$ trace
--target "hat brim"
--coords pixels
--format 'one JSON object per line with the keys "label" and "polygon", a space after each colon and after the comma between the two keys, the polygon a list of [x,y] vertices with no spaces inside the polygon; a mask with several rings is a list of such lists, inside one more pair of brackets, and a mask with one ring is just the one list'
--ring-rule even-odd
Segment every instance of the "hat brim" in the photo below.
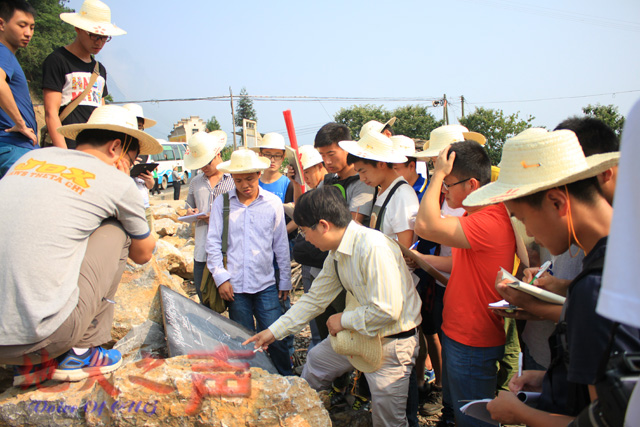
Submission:
{"label": "hat brim", "polygon": [[143,125],[145,129],[155,126],[157,123],[158,122],[154,120],[149,118],[144,117],[140,117],[143,119]]}
{"label": "hat brim", "polygon": [[[59,18],[63,21],[73,26],[89,32],[107,36],[118,36],[127,34],[127,32],[109,22],[103,21],[96,21],[84,18],[77,13],[61,13]],[[100,33],[96,33],[96,26],[100,26]]]}
{"label": "hat brim", "polygon": [[231,160],[222,163],[217,167],[218,171],[223,173],[238,174],[248,173],[261,172],[269,168],[271,164],[270,160],[265,158],[257,158],[255,164],[248,167],[240,168],[232,167]]}
{"label": "hat brim", "polygon": [[[382,344],[379,337],[365,337],[354,331],[346,330],[342,330],[335,336],[330,335],[330,341],[332,346],[337,353],[345,356],[355,369],[365,373],[370,373],[379,369],[382,363]],[[356,345],[348,350],[343,347],[349,347],[348,343],[352,336],[351,333],[355,333],[360,341],[360,345]],[[362,351],[365,346],[369,353],[367,358],[353,354],[344,354],[343,350],[349,352]]]}
{"label": "hat brim", "polygon": [[140,149],[139,154],[160,154],[163,150],[162,145],[152,136],[142,131],[118,125],[93,123],[82,123],[80,124],[73,124],[62,126],[57,129],[58,132],[67,138],[75,140],[77,136],[81,131],[89,129],[106,130],[124,133],[135,138],[139,141]]}
{"label": "hat brim", "polygon": [[212,161],[222,150],[225,146],[215,146],[217,147],[206,155],[195,157],[191,153],[185,154],[184,159],[184,164],[185,168],[192,170],[201,169]]}
{"label": "hat brim", "polygon": [[[439,148],[435,147],[433,148],[429,146],[427,149],[420,152],[417,152],[415,157],[420,160],[426,160],[432,157],[437,157],[444,147]],[[481,145],[485,146],[486,142],[486,138],[482,134],[475,132],[462,132],[465,140],[469,140],[477,142]],[[425,144],[430,144],[431,140],[428,140]],[[455,142],[460,142],[459,140]]]}
{"label": "hat brim", "polygon": [[499,203],[515,199],[549,189],[593,177],[618,164],[620,153],[616,152],[608,153],[593,155],[586,158],[587,167],[584,170],[576,172],[554,180],[542,181],[522,186],[515,184],[501,182],[500,178],[495,182],[486,185],[468,195],[463,201],[463,205],[468,207],[483,206]]}
{"label": "hat brim", "polygon": [[362,158],[370,160],[388,163],[404,163],[408,161],[407,157],[401,154],[391,151],[384,154],[380,154],[374,153],[359,146],[357,141],[345,140],[347,141],[340,141],[339,146],[350,154]]}

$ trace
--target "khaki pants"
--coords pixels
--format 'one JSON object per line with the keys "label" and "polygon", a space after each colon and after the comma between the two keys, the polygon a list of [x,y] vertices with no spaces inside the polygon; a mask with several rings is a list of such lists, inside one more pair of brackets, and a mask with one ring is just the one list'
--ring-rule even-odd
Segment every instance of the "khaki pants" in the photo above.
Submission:
{"label": "khaki pants", "polygon": [[[410,376],[418,353],[418,338],[416,334],[412,337],[399,339],[382,338],[382,366],[375,372],[365,374],[371,392],[373,426],[387,426],[392,427],[407,426],[406,410]],[[306,363],[302,372],[302,376],[314,390],[324,390],[329,388],[333,380],[353,368],[346,356],[335,353],[328,338],[312,348],[308,354]]]}
{"label": "khaki pants", "polygon": [[0,363],[21,365],[41,363],[42,359],[54,358],[66,352],[73,347],[86,348],[101,345],[111,340],[111,331],[114,313],[114,304],[107,300],[113,301],[127,260],[129,247],[131,242],[118,221],[110,219],[106,221],[90,236],[78,279],[79,297],[77,305],[70,315],[52,335],[37,343],[24,345],[0,346]]}

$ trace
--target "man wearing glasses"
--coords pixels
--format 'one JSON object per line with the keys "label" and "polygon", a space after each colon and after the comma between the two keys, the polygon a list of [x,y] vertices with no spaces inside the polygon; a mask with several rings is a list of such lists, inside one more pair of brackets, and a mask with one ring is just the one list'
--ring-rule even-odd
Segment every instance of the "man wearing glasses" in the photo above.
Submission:
{"label": "man wearing glasses", "polygon": [[55,130],[64,124],[86,123],[94,109],[104,104],[104,99],[108,94],[106,82],[107,75],[105,67],[100,63],[98,67],[99,72],[97,79],[82,101],[68,115],[64,120],[60,120],[61,113],[75,98],[81,95],[90,81],[96,65],[95,55],[99,53],[105,45],[114,36],[126,34],[127,33],[110,22],[110,8],[99,0],[86,0],[81,7],[79,13],[62,13],[60,16],[63,21],[75,26],[76,38],[71,44],[58,48],[45,59],[43,66],[43,88],[46,124],[54,146],[65,148],[75,148],[75,141],[65,138]]}

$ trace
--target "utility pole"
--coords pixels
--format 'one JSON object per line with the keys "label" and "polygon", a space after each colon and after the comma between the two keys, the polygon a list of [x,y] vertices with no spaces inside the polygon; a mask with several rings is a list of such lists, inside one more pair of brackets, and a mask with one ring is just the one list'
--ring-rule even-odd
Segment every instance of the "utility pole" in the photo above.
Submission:
{"label": "utility pole", "polygon": [[463,119],[465,117],[464,108],[464,102],[465,100],[463,94],[461,97],[461,103],[462,115]]}
{"label": "utility pole", "polygon": [[237,148],[236,141],[236,131],[235,118],[235,114],[233,100],[233,95],[231,87],[229,87],[230,95],[231,112],[232,116],[232,124],[233,144],[233,148],[235,152]]}
{"label": "utility pole", "polygon": [[448,105],[447,101],[446,94],[444,94],[443,99],[444,104],[443,113],[445,125],[447,125],[449,124],[448,111]]}

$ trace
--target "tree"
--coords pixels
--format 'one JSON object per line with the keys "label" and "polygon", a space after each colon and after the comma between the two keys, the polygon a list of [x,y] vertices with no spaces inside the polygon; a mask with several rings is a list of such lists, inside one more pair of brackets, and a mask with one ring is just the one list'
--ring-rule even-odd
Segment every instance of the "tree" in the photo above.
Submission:
{"label": "tree", "polygon": [[42,71],[42,66],[46,57],[57,48],[71,43],[75,37],[75,32],[73,26],[63,23],[60,19],[59,14],[65,12],[75,11],[65,6],[68,0],[31,0],[30,3],[36,11],[35,28],[34,35],[27,48],[19,49],[16,55],[28,81],[30,88],[35,95],[41,97]]}
{"label": "tree", "polygon": [[357,139],[359,138],[359,133],[362,125],[371,120],[376,120],[384,123],[392,117],[389,112],[382,107],[369,104],[364,105],[354,105],[348,108],[341,108],[334,116],[335,122],[346,125],[350,129],[352,138]]}
{"label": "tree", "polygon": [[245,119],[257,121],[257,115],[255,110],[253,106],[253,101],[249,97],[247,91],[245,87],[242,87],[240,94],[240,98],[238,104],[236,108],[235,119],[235,125],[238,127],[242,127],[243,123],[243,119]]}
{"label": "tree", "polygon": [[206,123],[206,132],[211,132],[215,130],[220,130],[221,128],[220,124],[215,116],[212,116]]}
{"label": "tree", "polygon": [[500,161],[504,142],[509,138],[519,133],[528,128],[532,127],[531,122],[536,118],[530,115],[524,119],[520,119],[518,113],[505,116],[502,110],[488,109],[481,107],[477,107],[475,111],[465,117],[459,119],[460,124],[466,127],[471,131],[480,133],[487,138],[486,146],[492,165],[497,165]]}
{"label": "tree", "polygon": [[625,121],[625,117],[619,114],[618,107],[611,104],[609,105],[603,105],[597,104],[594,106],[590,104],[582,108],[583,113],[590,117],[593,117],[601,120],[614,130],[618,139],[620,139]]}
{"label": "tree", "polygon": [[221,157],[223,161],[229,161],[232,153],[233,151],[233,146],[231,145],[226,145],[221,151]]}

